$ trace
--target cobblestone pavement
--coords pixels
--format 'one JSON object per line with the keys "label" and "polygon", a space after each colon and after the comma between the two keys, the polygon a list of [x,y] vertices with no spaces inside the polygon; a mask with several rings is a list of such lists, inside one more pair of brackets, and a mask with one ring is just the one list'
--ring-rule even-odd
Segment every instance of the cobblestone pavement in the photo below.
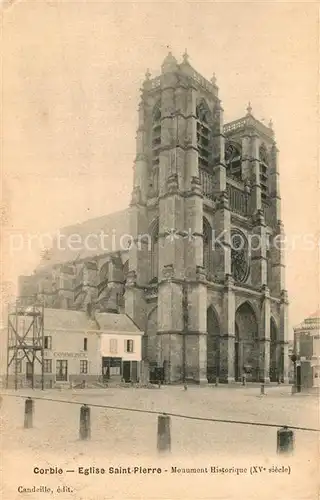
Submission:
{"label": "cobblestone pavement", "polygon": [[[258,498],[300,500],[317,498],[317,479],[316,459],[319,449],[319,434],[295,430],[295,452],[293,457],[283,458],[276,454],[276,442],[277,428],[200,421],[171,417],[171,432],[172,450],[170,456],[159,457],[156,450],[157,415],[102,408],[91,406],[91,441],[78,440],[80,404],[66,404],[70,401],[92,405],[109,405],[210,418],[272,423],[270,424],[319,428],[318,398],[314,396],[291,395],[289,386],[266,387],[266,396],[260,396],[260,386],[233,389],[221,386],[201,388],[189,387],[186,392],[180,387],[166,387],[150,389],[126,388],[57,391],[19,390],[16,395],[31,395],[35,398],[60,399],[63,403],[35,399],[34,424],[33,429],[23,429],[24,399],[11,397],[14,392],[4,391],[1,412],[1,433],[3,488],[2,499],[43,499],[51,493],[18,493],[17,487],[47,486],[52,489],[54,498],[66,499],[156,499],[227,499]],[[103,468],[116,467],[161,467],[164,472],[153,474],[78,474],[78,466]],[[34,475],[33,468],[37,466],[41,468],[56,467],[64,469],[62,475]],[[211,466],[247,468],[247,472],[211,473]],[[189,473],[172,473],[171,467],[202,469],[209,472]],[[284,472],[268,472],[272,465],[291,467]],[[263,468],[255,471],[249,468],[253,465]],[[70,487],[72,491],[63,491],[63,486]],[[61,494],[56,490],[60,484]]]}

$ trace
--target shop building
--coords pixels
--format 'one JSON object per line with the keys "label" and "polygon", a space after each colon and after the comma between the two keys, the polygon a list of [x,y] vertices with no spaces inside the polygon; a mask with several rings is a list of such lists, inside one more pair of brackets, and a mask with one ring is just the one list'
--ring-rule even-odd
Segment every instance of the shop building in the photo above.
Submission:
{"label": "shop building", "polygon": [[320,309],[307,318],[299,325],[294,328],[294,353],[296,357],[296,385],[303,390],[307,390],[314,389],[319,390],[320,386]]}
{"label": "shop building", "polygon": [[[77,311],[45,308],[43,315],[44,322],[43,335],[43,359],[41,351],[36,351],[34,364],[32,360],[34,351],[26,349],[15,348],[15,335],[11,335],[10,343],[12,347],[9,351],[12,361],[9,367],[9,386],[14,385],[15,375],[18,380],[18,387],[31,385],[33,378],[35,387],[40,387],[43,373],[45,387],[53,387],[59,385],[75,386],[79,384],[92,384],[110,381],[118,381],[122,379],[135,382],[139,380],[141,356],[141,339],[142,333],[126,314],[99,313],[90,318],[85,312]],[[19,315],[17,319],[19,323],[18,330],[20,336],[27,332],[30,322],[28,316]],[[31,345],[31,331],[25,337],[24,346]]]}

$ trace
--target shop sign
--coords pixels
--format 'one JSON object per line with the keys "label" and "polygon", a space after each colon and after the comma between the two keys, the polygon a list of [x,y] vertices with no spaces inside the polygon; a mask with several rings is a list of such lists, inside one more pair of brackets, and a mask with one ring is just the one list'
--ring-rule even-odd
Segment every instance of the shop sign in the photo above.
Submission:
{"label": "shop sign", "polygon": [[54,357],[63,358],[67,357],[76,358],[80,358],[89,356],[84,352],[55,352],[53,353]]}

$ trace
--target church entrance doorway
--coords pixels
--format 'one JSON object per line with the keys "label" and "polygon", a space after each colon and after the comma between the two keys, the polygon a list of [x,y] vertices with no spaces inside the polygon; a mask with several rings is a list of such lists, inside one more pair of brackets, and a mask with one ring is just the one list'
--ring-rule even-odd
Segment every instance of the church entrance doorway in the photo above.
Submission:
{"label": "church entrance doorway", "polygon": [[258,381],[259,379],[259,358],[258,325],[255,313],[251,305],[247,301],[238,307],[235,317],[235,352],[234,361],[235,379],[239,381],[245,373],[247,380]]}

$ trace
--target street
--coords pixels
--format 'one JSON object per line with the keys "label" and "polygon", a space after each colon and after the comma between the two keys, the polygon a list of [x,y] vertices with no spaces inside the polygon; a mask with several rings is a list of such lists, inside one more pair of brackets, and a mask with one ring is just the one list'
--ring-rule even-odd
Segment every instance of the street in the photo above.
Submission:
{"label": "street", "polygon": [[[182,487],[184,498],[226,498],[224,488],[228,488],[228,498],[243,498],[236,488],[245,488],[250,498],[256,498],[256,489],[259,484],[259,498],[281,498],[316,498],[316,457],[318,452],[319,438],[317,433],[295,430],[295,452],[293,457],[283,457],[276,454],[277,428],[204,421],[175,417],[171,417],[171,454],[160,458],[157,450],[157,413],[165,412],[198,417],[274,424],[319,428],[318,401],[315,396],[291,395],[289,386],[266,387],[266,396],[260,396],[260,386],[230,388],[223,386],[202,388],[190,387],[185,392],[181,386],[149,389],[127,388],[80,390],[17,391],[18,396],[25,395],[91,405],[105,405],[152,411],[156,414],[102,408],[91,406],[91,441],[79,441],[79,418],[81,405],[34,399],[33,429],[23,429],[25,399],[13,397],[13,392],[4,391],[1,412],[2,450],[6,458],[3,464],[6,493],[3,498],[21,498],[22,494],[17,492],[18,485],[53,485],[59,498],[102,498],[139,498],[166,499],[164,491],[169,488],[171,498],[180,498]],[[121,468],[155,468],[164,463],[168,472],[160,474],[121,473]],[[34,473],[34,466],[41,470],[50,468],[62,469],[62,473]],[[218,472],[224,468],[247,469],[247,473]],[[28,493],[27,498],[43,498],[44,492]],[[109,473],[109,467],[120,469],[119,473]],[[263,468],[250,473],[252,465]],[[267,472],[273,465],[275,470],[266,477]],[[287,487],[289,496],[275,496],[283,494]],[[56,488],[66,487],[58,493]],[[191,473],[190,468],[201,472]],[[88,472],[79,472],[79,467]],[[12,476],[15,469],[18,476]]]}

